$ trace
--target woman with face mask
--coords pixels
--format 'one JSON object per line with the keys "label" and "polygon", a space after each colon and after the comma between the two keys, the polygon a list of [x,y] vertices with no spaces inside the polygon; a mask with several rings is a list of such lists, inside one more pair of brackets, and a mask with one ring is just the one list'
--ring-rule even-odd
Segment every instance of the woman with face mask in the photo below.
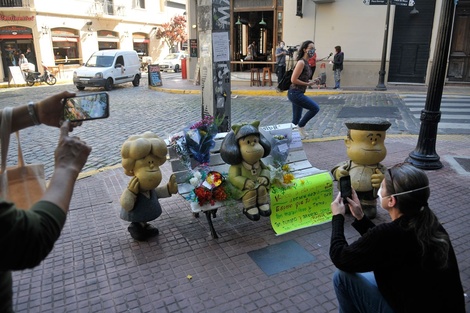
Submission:
{"label": "woman with face mask", "polygon": [[378,193],[381,205],[391,217],[391,222],[375,226],[363,213],[358,197],[354,189],[352,199],[347,199],[350,210],[355,219],[352,225],[362,236],[349,246],[344,235],[345,205],[339,193],[330,206],[333,214],[330,256],[338,271],[334,274],[333,281],[339,304],[339,312],[465,312],[465,300],[456,257],[448,235],[428,205],[430,193],[429,182],[425,173],[410,164],[399,164],[387,170]]}
{"label": "woman with face mask", "polygon": [[[297,62],[293,71],[291,78],[292,83],[288,91],[288,99],[292,102],[293,114],[292,124],[296,127],[298,126],[299,131],[302,140],[312,136],[309,135],[305,129],[306,124],[318,113],[320,109],[318,104],[312,99],[304,95],[308,86],[314,85],[314,81],[310,81],[308,77],[311,77],[311,69],[308,63],[308,59],[312,57],[315,53],[314,45],[313,41],[308,40],[303,42],[298,51]],[[308,110],[302,118],[302,116],[303,109]]]}

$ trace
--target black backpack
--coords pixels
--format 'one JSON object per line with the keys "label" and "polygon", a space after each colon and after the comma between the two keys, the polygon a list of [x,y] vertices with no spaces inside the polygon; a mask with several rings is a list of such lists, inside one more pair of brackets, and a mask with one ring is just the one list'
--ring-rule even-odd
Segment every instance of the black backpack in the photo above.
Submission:
{"label": "black backpack", "polygon": [[277,87],[277,91],[284,91],[288,90],[291,84],[291,78],[293,71],[293,69],[289,69],[291,70],[286,71],[280,82],[279,82]]}

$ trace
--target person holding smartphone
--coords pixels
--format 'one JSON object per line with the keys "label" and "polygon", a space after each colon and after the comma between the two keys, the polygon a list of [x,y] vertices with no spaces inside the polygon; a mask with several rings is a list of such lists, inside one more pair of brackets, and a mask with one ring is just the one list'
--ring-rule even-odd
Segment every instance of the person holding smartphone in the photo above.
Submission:
{"label": "person holding smartphone", "polygon": [[417,312],[436,313],[446,312],[461,313],[465,312],[465,300],[456,257],[449,236],[428,204],[430,193],[429,182],[425,172],[405,162],[388,169],[378,192],[382,208],[388,212],[392,221],[377,226],[369,220],[362,210],[357,194],[353,189],[352,197],[347,199],[351,212],[355,219],[352,225],[362,235],[359,239],[349,245],[344,234],[345,206],[340,192],[330,206],[333,214],[330,258],[338,269],[334,274],[333,281],[340,312],[396,312]]}
{"label": "person holding smartphone", "polygon": [[[69,132],[78,124],[67,121],[63,122],[64,105],[63,98],[74,97],[75,93],[62,92],[37,103],[15,107],[12,113],[12,132],[36,125],[43,124],[54,127],[60,127],[60,135],[58,145],[55,151],[55,163],[54,171],[44,195],[40,201],[35,204],[28,210],[21,210],[16,208],[14,203],[8,202],[0,198],[0,250],[2,254],[0,260],[0,312],[13,312],[13,303],[12,278],[11,271],[32,268],[38,265],[50,253],[65,223],[76,179],[85,164],[92,148],[79,138],[69,136]],[[1,122],[2,111],[0,111],[0,120]]]}

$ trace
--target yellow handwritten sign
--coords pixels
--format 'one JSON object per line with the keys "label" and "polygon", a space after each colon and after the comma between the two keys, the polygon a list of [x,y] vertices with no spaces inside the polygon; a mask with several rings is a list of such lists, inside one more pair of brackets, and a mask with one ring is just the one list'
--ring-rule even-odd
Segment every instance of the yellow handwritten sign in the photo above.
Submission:
{"label": "yellow handwritten sign", "polygon": [[284,189],[272,187],[270,191],[271,207],[272,213],[270,217],[272,226],[276,234],[280,235],[289,232],[308,227],[325,223],[331,221],[332,216],[330,206],[333,199],[333,181],[330,172],[322,173],[294,180],[295,185],[291,187]]}

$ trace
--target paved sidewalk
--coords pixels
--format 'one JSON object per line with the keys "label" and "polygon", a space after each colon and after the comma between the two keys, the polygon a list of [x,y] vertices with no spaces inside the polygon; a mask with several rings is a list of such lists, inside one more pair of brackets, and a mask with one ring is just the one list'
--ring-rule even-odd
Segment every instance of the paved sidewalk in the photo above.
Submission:
{"label": "paved sidewalk", "polygon": [[[253,223],[238,212],[221,209],[213,222],[220,238],[212,240],[205,216],[197,219],[192,216],[188,202],[177,195],[161,201],[164,215],[151,223],[160,229],[159,236],[147,242],[135,242],[126,231],[127,224],[119,219],[119,197],[129,180],[117,166],[80,179],[77,183],[67,222],[60,239],[47,259],[37,268],[14,273],[15,312],[261,312],[337,312],[337,303],[331,281],[335,269],[328,256],[331,227],[329,223],[296,231],[280,236],[276,236],[267,217]],[[468,207],[470,142],[469,136],[443,135],[437,137],[437,150],[444,165],[444,169],[428,172],[432,195],[429,203],[449,232],[458,258],[464,289],[467,293],[470,287],[470,247],[467,242],[470,235],[470,216]],[[277,274],[268,275],[253,261],[248,252],[286,242],[298,243],[314,260],[287,269]],[[316,167],[329,170],[336,164],[346,159],[343,139],[305,141],[304,147],[311,163]],[[390,135],[386,140],[388,155],[383,163],[387,166],[402,162],[415,147],[418,136]],[[346,237],[351,241],[358,237],[350,225],[352,218],[347,217]],[[379,223],[390,220],[384,210],[380,211],[375,221]],[[163,167],[165,183],[171,171],[166,163]],[[467,158],[466,170],[457,165],[465,157]],[[468,297],[466,306],[470,309]]]}
{"label": "paved sidewalk", "polygon": [[[61,236],[48,258],[34,269],[14,273],[14,303],[16,312],[246,312],[337,312],[337,303],[331,280],[335,268],[329,258],[330,223],[304,229],[276,237],[267,217],[253,223],[238,211],[220,209],[213,223],[220,238],[212,239],[205,216],[196,219],[192,216],[188,202],[178,195],[162,200],[163,215],[151,223],[161,231],[159,236],[147,242],[136,242],[128,235],[126,222],[119,219],[119,197],[131,178],[124,175],[120,165],[81,175],[77,183],[67,222]],[[444,169],[427,172],[431,185],[430,205],[450,234],[458,259],[465,293],[470,289],[470,248],[468,244],[470,219],[468,204],[470,169],[470,135],[438,135],[436,149],[444,165]],[[247,253],[281,243],[296,243],[312,257],[310,261],[290,267],[274,275],[267,275]],[[330,170],[334,165],[347,159],[343,137],[304,140],[304,148],[312,165],[320,169]],[[418,136],[390,134],[385,141],[389,153],[383,164],[389,166],[401,162],[415,149]],[[240,80],[232,83],[232,97],[245,94],[253,96],[272,95],[286,96],[286,92],[277,94],[274,87],[248,87]],[[187,80],[164,80],[161,91],[179,93],[199,93],[200,87]],[[373,92],[374,87],[358,88],[308,90],[309,93],[328,93]],[[426,86],[388,86],[388,92],[401,93],[426,93]],[[455,86],[445,86],[444,94],[470,94],[470,88]],[[352,218],[347,217],[346,236],[350,242],[359,236],[350,225]],[[386,211],[380,211],[375,221],[379,223],[389,221]],[[165,184],[170,174],[169,163],[162,166]],[[470,310],[470,300],[466,297],[467,310]],[[283,262],[278,259],[271,262]]]}
{"label": "paved sidewalk", "polygon": [[[238,75],[235,72],[232,76],[231,88],[232,96],[244,95],[259,96],[280,96],[287,97],[287,92],[279,92],[275,90],[277,85],[274,81],[272,86],[254,86],[250,87],[249,80],[243,76]],[[195,85],[194,81],[185,79],[176,78],[174,79],[163,79],[163,85],[160,87],[150,87],[157,90],[174,93],[195,93],[199,94],[201,89],[201,85]],[[375,86],[359,86],[357,87],[347,87],[337,90],[330,88],[319,88],[307,89],[306,94],[315,95],[324,95],[348,93],[370,93],[375,92]],[[427,93],[428,87],[422,84],[387,84],[387,91],[383,91],[378,93]],[[470,95],[470,89],[468,85],[445,85],[443,92],[444,94],[455,95]]]}

